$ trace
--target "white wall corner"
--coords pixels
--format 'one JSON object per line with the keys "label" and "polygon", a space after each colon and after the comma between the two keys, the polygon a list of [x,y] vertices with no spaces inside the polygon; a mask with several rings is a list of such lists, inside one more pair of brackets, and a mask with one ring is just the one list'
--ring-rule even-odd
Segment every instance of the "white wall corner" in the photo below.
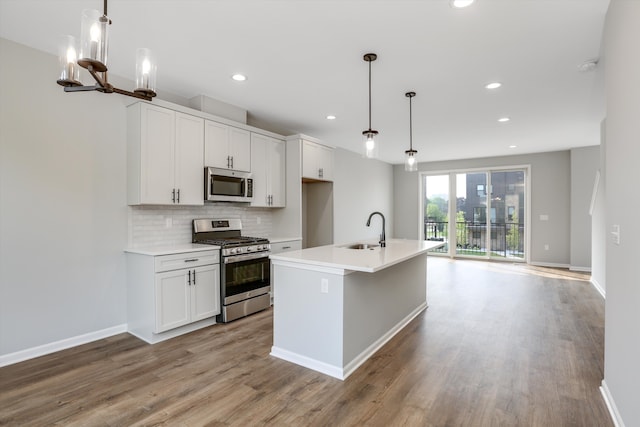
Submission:
{"label": "white wall corner", "polygon": [[618,411],[612,396],[605,381],[603,379],[600,389],[602,395],[615,427],[626,427]]}

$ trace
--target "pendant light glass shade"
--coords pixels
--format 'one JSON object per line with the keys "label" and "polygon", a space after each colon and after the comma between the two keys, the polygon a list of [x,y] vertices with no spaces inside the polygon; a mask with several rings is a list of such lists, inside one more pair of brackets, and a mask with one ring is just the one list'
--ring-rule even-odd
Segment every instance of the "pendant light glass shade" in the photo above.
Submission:
{"label": "pendant light glass shade", "polygon": [[144,48],[138,48],[136,56],[136,88],[133,92],[142,93],[151,96],[156,96],[156,79],[157,65],[150,49]]}
{"label": "pendant light glass shade", "polygon": [[412,98],[417,94],[414,92],[408,92],[404,95],[409,98],[410,126],[410,149],[405,151],[405,171],[413,172],[418,170],[417,151],[413,149],[412,144]]}
{"label": "pendant light glass shade", "polygon": [[378,148],[379,144],[378,137],[378,132],[374,130],[369,129],[369,130],[363,132],[363,137],[364,157],[369,158],[378,158]]}
{"label": "pendant light glass shade", "polygon": [[66,87],[73,86],[80,86],[79,76],[80,68],[77,63],[77,51],[74,37],[70,35],[66,35],[61,38],[58,51],[60,70],[59,78],[57,82],[61,85]]}
{"label": "pendant light glass shade", "polygon": [[107,70],[108,35],[109,19],[97,10],[91,9],[86,9],[82,11],[81,34],[80,59],[78,63],[85,68],[91,65],[96,72],[102,72]]}
{"label": "pendant light glass shade", "polygon": [[373,53],[369,53],[364,55],[363,59],[369,63],[369,128],[362,132],[363,136],[363,155],[367,158],[378,158],[378,148],[379,144],[378,137],[378,131],[372,129],[371,124],[371,62],[377,60],[377,55]]}
{"label": "pendant light glass shade", "polygon": [[413,172],[418,170],[418,162],[416,157],[417,151],[415,150],[406,150],[405,153],[405,171],[412,172]]}

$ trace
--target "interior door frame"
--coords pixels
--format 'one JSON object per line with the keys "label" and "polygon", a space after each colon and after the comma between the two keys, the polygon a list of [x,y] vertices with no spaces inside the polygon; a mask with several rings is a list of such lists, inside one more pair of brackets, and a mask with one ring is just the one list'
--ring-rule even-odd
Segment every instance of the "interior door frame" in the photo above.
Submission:
{"label": "interior door frame", "polygon": [[[419,184],[418,207],[419,213],[418,234],[420,240],[424,240],[423,231],[424,224],[425,180],[425,176],[444,175],[449,175],[449,215],[457,214],[456,180],[455,175],[463,173],[476,173],[483,172],[488,174],[488,182],[490,182],[490,176],[491,172],[499,172],[523,170],[525,175],[524,179],[525,185],[525,215],[524,224],[525,228],[524,239],[525,256],[523,262],[529,264],[531,250],[530,246],[531,220],[531,164],[517,164],[500,166],[435,170],[419,171]],[[455,243],[455,238],[449,241],[449,253],[441,255],[456,258]],[[455,236],[455,223],[449,217],[449,236]],[[492,258],[488,256],[474,259],[483,259],[500,261],[513,262],[512,258],[503,260],[496,258]],[[487,221],[489,221],[490,211],[487,212]]]}

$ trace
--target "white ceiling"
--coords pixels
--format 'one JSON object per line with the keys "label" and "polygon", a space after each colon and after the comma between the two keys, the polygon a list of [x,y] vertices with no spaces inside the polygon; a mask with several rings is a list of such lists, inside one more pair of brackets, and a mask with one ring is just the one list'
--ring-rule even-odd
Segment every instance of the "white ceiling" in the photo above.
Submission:
{"label": "white ceiling", "polygon": [[[286,134],[303,133],[353,151],[360,151],[363,130],[368,128],[368,63],[363,60],[364,53],[375,52],[379,59],[372,63],[372,127],[380,132],[380,158],[390,163],[401,163],[409,142],[409,102],[404,92],[413,91],[413,139],[420,161],[428,161],[549,151],[599,144],[599,124],[605,112],[602,67],[587,73],[577,70],[580,63],[600,56],[601,34],[609,0],[479,0],[467,9],[453,9],[446,0],[110,0],[108,13],[114,24],[110,27],[109,72],[134,80],[136,47],[150,47],[158,59],[158,93],[169,92],[188,98],[202,94],[246,109],[254,123],[268,124],[271,130]],[[0,36],[56,55],[56,38],[63,34],[80,35],[80,16],[83,8],[102,9],[103,0],[0,0]],[[239,84],[229,77],[238,71],[248,75],[248,81]],[[483,85],[498,80],[504,86],[490,93]],[[502,115],[512,118],[507,124],[496,122]],[[324,119],[329,113],[338,116],[333,122]],[[57,76],[50,76],[53,85]]]}

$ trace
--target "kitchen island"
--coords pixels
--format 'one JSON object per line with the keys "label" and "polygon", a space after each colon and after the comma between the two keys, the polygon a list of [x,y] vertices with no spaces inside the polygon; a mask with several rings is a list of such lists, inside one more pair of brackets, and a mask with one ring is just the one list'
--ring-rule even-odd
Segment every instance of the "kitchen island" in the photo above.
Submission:
{"label": "kitchen island", "polygon": [[442,246],[443,242],[391,239],[386,241],[386,247],[381,247],[372,241],[357,244],[324,246],[271,255],[272,265],[272,284],[274,292],[274,340],[271,355],[340,379],[345,379],[415,317],[427,307],[427,251]]}

